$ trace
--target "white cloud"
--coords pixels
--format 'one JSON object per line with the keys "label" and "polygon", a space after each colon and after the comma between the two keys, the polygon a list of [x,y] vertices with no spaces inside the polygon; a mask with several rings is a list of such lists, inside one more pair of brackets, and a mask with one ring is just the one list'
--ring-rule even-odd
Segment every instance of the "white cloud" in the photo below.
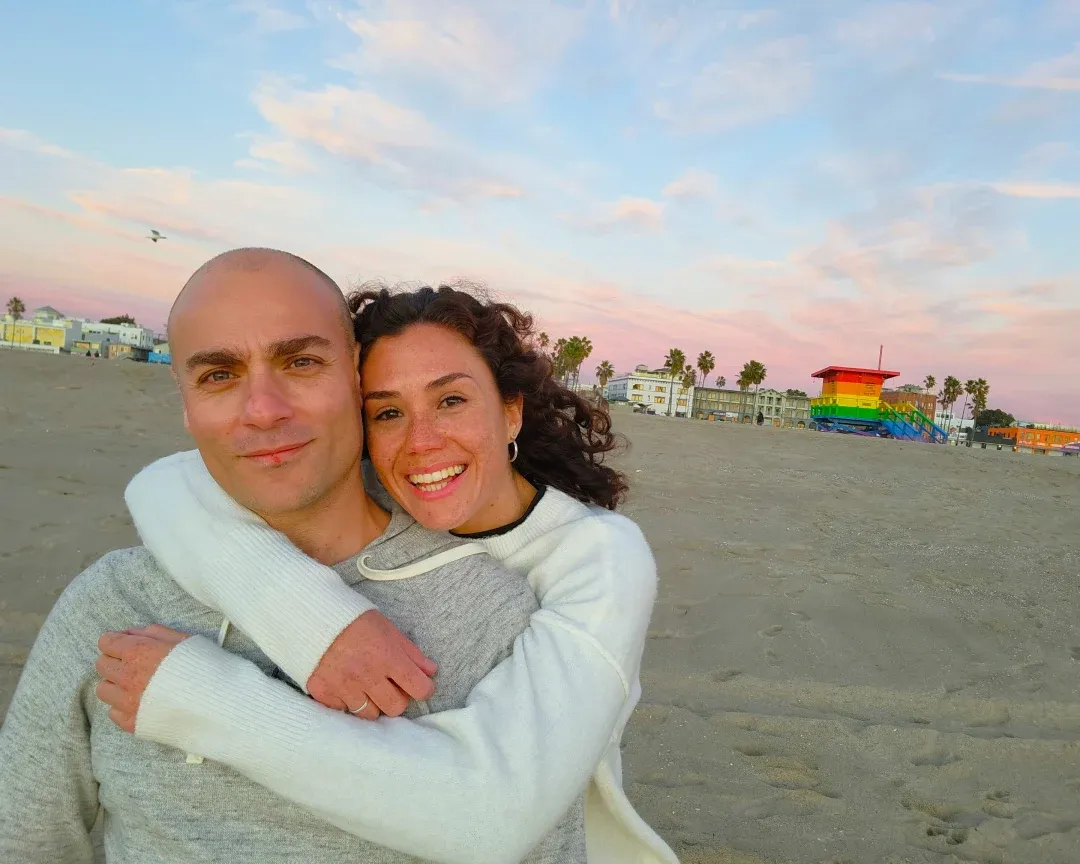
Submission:
{"label": "white cloud", "polygon": [[271,33],[291,31],[308,27],[311,23],[308,18],[274,4],[260,0],[240,0],[234,3],[232,9],[253,16],[256,30],[261,33]]}
{"label": "white cloud", "polygon": [[940,38],[947,11],[943,6],[927,2],[890,2],[869,4],[861,7],[857,15],[839,21],[835,30],[836,39],[843,44],[870,54],[891,50],[904,43],[931,43]]}
{"label": "white cloud", "polygon": [[423,113],[390,102],[371,90],[332,85],[319,90],[303,90],[281,81],[267,79],[252,96],[261,115],[275,128],[277,136],[269,146],[263,141],[261,154],[253,147],[252,155],[273,161],[292,160],[308,167],[307,149],[313,148],[363,167],[367,179],[390,188],[413,190],[460,202],[472,199],[507,199],[524,197],[524,190],[486,165],[483,155],[455,140],[451,134],[433,124]]}
{"label": "white cloud", "polygon": [[431,0],[383,0],[363,6],[360,12],[345,16],[351,30],[363,41],[359,50],[334,64],[365,74],[391,74],[425,78],[481,103],[503,103],[521,99],[543,85],[582,26],[584,13],[554,0],[531,0],[527,3],[507,3],[500,0],[485,0],[467,5]]}
{"label": "white cloud", "polygon": [[732,50],[723,59],[706,64],[689,81],[672,83],[654,106],[655,113],[681,131],[700,132],[722,131],[759,123],[794,110],[811,97],[812,71],[806,48],[806,40],[801,37],[787,37],[761,44],[748,49]]}
{"label": "white cloud", "polygon": [[1080,43],[1068,54],[1032,65],[1021,74],[1013,76],[996,76],[977,74],[946,73],[941,75],[943,79],[960,83],[971,83],[992,84],[1015,88],[1036,89],[1065,92],[1080,92]]}
{"label": "white cloud", "polygon": [[670,198],[710,198],[715,196],[718,191],[717,177],[713,173],[697,169],[691,168],[665,186],[662,191],[662,196]]}

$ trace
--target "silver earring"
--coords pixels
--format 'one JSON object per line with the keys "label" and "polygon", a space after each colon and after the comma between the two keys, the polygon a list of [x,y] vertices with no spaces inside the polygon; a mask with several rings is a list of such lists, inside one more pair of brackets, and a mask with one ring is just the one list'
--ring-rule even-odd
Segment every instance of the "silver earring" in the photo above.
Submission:
{"label": "silver earring", "polygon": [[510,451],[510,462],[513,463],[518,457],[519,452],[519,448],[515,439],[511,441],[509,445]]}

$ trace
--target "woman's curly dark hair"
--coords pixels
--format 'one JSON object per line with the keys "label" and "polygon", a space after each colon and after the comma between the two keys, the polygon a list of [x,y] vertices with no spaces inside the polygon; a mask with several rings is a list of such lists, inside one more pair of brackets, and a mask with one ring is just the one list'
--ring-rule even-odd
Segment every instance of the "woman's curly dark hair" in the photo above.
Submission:
{"label": "woman's curly dark hair", "polygon": [[611,432],[611,420],[607,409],[590,403],[555,379],[551,360],[533,346],[533,317],[512,305],[483,299],[481,288],[463,283],[415,288],[408,286],[391,289],[379,283],[364,283],[351,292],[347,300],[354,319],[354,333],[361,347],[361,367],[379,337],[398,335],[413,324],[427,323],[446,327],[465,337],[484,358],[504,399],[523,397],[523,423],[517,439],[520,452],[513,467],[534,486],[551,486],[583,502],[615,510],[629,489],[626,476],[603,463],[604,455],[622,445],[623,439]]}

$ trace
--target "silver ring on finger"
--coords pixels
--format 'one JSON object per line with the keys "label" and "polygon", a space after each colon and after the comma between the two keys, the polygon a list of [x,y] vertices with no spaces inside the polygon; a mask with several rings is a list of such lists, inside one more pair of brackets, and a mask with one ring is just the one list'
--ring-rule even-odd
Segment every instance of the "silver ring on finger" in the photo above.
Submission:
{"label": "silver ring on finger", "polygon": [[370,703],[370,699],[365,699],[364,703],[358,708],[354,710],[350,709],[349,713],[355,715],[359,714],[367,708]]}

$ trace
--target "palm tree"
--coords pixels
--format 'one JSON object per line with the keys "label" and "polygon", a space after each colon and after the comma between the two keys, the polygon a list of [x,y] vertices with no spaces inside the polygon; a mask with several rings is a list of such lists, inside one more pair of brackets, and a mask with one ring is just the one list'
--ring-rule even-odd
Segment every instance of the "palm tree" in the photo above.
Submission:
{"label": "palm tree", "polygon": [[15,332],[14,325],[22,318],[26,311],[25,303],[18,296],[14,296],[9,299],[6,305],[7,314],[11,316],[13,320],[13,327],[9,339],[13,347],[15,342]]}
{"label": "palm tree", "polygon": [[538,335],[537,340],[540,348],[545,351],[550,343],[550,338],[546,332],[541,331]]}
{"label": "palm tree", "polygon": [[604,359],[597,367],[595,371],[596,376],[601,392],[601,400],[603,400],[603,391],[607,384],[615,374],[615,370],[612,364],[608,361]]}
{"label": "palm tree", "polygon": [[725,387],[727,382],[725,376],[719,376],[716,383],[716,386],[721,389]]}
{"label": "palm tree", "polygon": [[577,350],[575,356],[576,363],[575,368],[575,385],[580,384],[580,369],[583,362],[591,355],[593,348],[591,341],[588,337],[577,337]]}
{"label": "palm tree", "polygon": [[968,402],[973,396],[977,387],[977,382],[973,379],[969,379],[964,385],[965,401],[962,409],[960,421],[961,421],[961,427],[967,411]]}
{"label": "palm tree", "polygon": [[746,393],[750,385],[753,383],[749,376],[747,369],[748,364],[743,367],[735,384],[741,392],[740,400],[739,421],[741,423],[743,419],[745,408]]}
{"label": "palm tree", "polygon": [[697,368],[701,373],[702,377],[700,386],[704,387],[708,376],[715,368],[715,359],[713,355],[710,351],[704,351],[697,357]]}
{"label": "palm tree", "polygon": [[745,364],[740,376],[740,382],[745,381],[745,385],[740,383],[740,389],[746,390],[751,385],[755,385],[755,398],[760,388],[760,384],[767,378],[767,369],[763,364],[758,361],[752,360]]}
{"label": "palm tree", "polygon": [[948,404],[949,408],[948,432],[951,431],[951,427],[953,419],[953,410],[955,403],[963,392],[963,386],[959,380],[953,376],[947,376],[940,395],[943,407]]}
{"label": "palm tree", "polygon": [[972,395],[973,401],[973,418],[985,411],[987,406],[990,389],[988,382],[985,379],[981,378],[975,381],[974,391]]}
{"label": "palm tree", "polygon": [[686,364],[686,358],[684,353],[681,349],[671,348],[665,359],[664,369],[667,371],[671,381],[670,394],[670,405],[668,414],[671,416],[674,409],[675,395],[675,379],[683,374]]}
{"label": "palm tree", "polygon": [[928,395],[933,389],[936,385],[936,378],[932,375],[927,375],[923,382],[923,386]]}
{"label": "palm tree", "polygon": [[564,338],[560,337],[554,344],[551,354],[554,375],[565,383],[568,375],[568,341]]}

